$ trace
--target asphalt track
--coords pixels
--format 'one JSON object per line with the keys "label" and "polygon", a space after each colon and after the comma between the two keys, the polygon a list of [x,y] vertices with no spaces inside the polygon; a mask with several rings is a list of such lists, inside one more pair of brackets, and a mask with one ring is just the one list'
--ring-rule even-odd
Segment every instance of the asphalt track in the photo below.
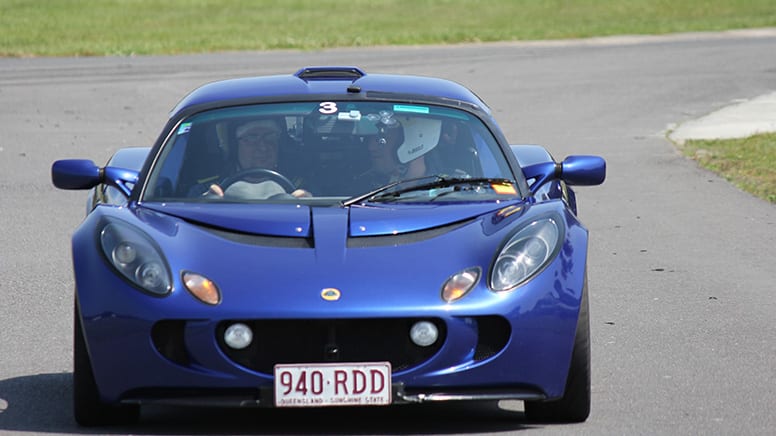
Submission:
{"label": "asphalt track", "polygon": [[[749,109],[770,99],[776,90],[776,29],[757,31],[598,39],[574,41],[288,52],[227,53],[201,56],[13,59],[0,59],[0,352],[0,434],[387,434],[528,434],[623,435],[771,434],[776,425],[776,267],[776,206],[747,195],[679,154],[667,136],[681,141],[692,127],[710,120],[712,128],[748,109],[773,123],[769,110]],[[188,91],[207,81],[250,74],[289,73],[303,66],[324,64],[359,65],[368,72],[391,72],[441,76],[467,84],[489,103],[512,143],[544,143],[559,159],[569,154],[600,154],[608,160],[608,177],[603,186],[578,189],[581,217],[591,231],[590,271],[593,366],[593,409],[587,423],[566,426],[529,424],[523,420],[519,403],[390,409],[262,412],[163,409],[146,410],[138,427],[91,430],[77,428],[71,418],[72,286],[69,237],[84,215],[84,193],[57,191],[50,184],[50,166],[54,159],[77,157],[103,162],[119,147],[149,145],[155,138],[169,109]]]}

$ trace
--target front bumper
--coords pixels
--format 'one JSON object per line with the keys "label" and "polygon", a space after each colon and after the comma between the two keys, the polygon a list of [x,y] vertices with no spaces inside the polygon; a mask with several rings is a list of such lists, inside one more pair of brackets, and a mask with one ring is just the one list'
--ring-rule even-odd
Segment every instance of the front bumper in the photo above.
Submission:
{"label": "front bumper", "polygon": [[[273,366],[277,363],[301,363],[390,361],[393,369],[394,403],[484,399],[514,399],[531,400],[555,398],[562,395],[573,345],[578,308],[570,305],[538,306],[510,317],[499,315],[454,316],[429,310],[429,316],[397,317],[376,317],[372,314],[365,318],[251,320],[244,317],[245,313],[223,313],[224,319],[203,319],[191,313],[189,319],[157,319],[166,300],[150,297],[127,288],[118,294],[133,300],[145,299],[140,309],[137,302],[113,300],[111,309],[96,313],[83,303],[90,299],[78,294],[82,307],[82,323],[98,388],[104,402],[199,404],[217,404],[241,406],[272,406]],[[439,344],[427,350],[416,350],[407,338],[408,326],[417,319],[430,320],[441,327]],[[226,325],[237,321],[250,324],[256,331],[254,348],[230,350],[221,338]],[[338,354],[328,354],[328,348],[337,348]]]}
{"label": "front bumper", "polygon": [[[126,393],[120,401],[122,404],[180,406],[215,407],[238,408],[274,408],[274,392],[271,386],[262,388],[241,390],[237,389],[139,389]],[[527,387],[477,388],[414,389],[409,390],[401,383],[394,383],[392,387],[393,404],[414,404],[453,401],[485,401],[508,400],[538,401],[546,399],[546,395],[538,389]]]}
{"label": "front bumper", "polygon": [[[205,306],[176,283],[171,295],[159,297],[143,293],[115,274],[88,237],[74,238],[74,265],[82,325],[94,376],[102,401],[109,403],[132,402],[169,402],[180,404],[272,405],[271,397],[262,392],[273,389],[274,378],[271,369],[275,363],[361,362],[390,361],[392,365],[392,385],[396,388],[394,402],[446,401],[460,399],[553,399],[563,395],[575,336],[586,263],[586,249],[565,250],[544,271],[518,290],[497,295],[480,285],[453,305],[443,304],[437,293],[445,275],[434,277],[418,285],[409,272],[393,278],[404,282],[378,283],[362,268],[328,266],[330,257],[322,257],[320,275],[293,277],[293,284],[275,283],[271,289],[261,288],[257,280],[227,285],[231,297],[217,306]],[[234,322],[249,323],[265,336],[262,348],[238,352],[225,348],[221,338],[225,325]],[[428,353],[406,348],[406,323],[416,319],[432,320],[443,334],[438,347]],[[347,290],[350,299],[333,305],[317,296],[322,284],[328,281]],[[251,265],[224,260],[216,269],[225,277],[256,277]],[[333,337],[342,353],[327,356],[328,340]],[[171,265],[172,271],[180,271],[182,266]],[[429,295],[423,299],[411,299],[415,295]],[[397,287],[401,294],[391,293]]]}

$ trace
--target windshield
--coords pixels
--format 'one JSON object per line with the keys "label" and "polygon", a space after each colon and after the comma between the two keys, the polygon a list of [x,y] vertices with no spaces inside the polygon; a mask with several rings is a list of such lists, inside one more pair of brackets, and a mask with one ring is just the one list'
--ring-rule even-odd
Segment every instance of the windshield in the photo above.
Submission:
{"label": "windshield", "polygon": [[[479,201],[518,195],[509,167],[494,137],[479,119],[467,112],[448,107],[380,102],[326,101],[252,105],[213,110],[196,114],[181,122],[165,143],[149,174],[143,196],[144,201],[260,202],[265,201],[319,201],[350,205],[355,201]],[[436,180],[475,179],[477,183],[425,183],[411,189],[390,190],[394,195],[365,195],[383,188],[427,177]],[[413,191],[412,195],[396,195],[400,192]]]}

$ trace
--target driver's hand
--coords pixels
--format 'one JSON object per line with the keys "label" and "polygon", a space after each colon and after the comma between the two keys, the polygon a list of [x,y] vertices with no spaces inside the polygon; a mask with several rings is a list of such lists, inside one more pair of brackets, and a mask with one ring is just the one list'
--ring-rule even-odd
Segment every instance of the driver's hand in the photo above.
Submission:
{"label": "driver's hand", "polygon": [[303,189],[296,189],[290,194],[294,197],[299,198],[306,198],[313,197],[311,193]]}
{"label": "driver's hand", "polygon": [[[224,197],[224,191],[222,187],[217,184],[212,184],[209,188],[203,195],[213,197],[211,196]],[[303,189],[296,189],[290,194],[296,198],[308,198],[313,196],[310,192]]]}
{"label": "driver's hand", "polygon": [[204,195],[207,196],[215,196],[222,197],[224,196],[224,192],[222,188],[219,185],[215,184],[211,184],[208,190]]}

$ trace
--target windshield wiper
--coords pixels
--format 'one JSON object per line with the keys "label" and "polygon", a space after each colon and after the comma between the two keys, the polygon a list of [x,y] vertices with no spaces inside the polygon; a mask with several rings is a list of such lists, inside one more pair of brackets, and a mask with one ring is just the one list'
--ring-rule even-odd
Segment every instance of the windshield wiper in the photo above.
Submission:
{"label": "windshield wiper", "polygon": [[[358,195],[349,199],[342,201],[342,206],[347,207],[353,204],[359,203],[376,196],[395,187],[406,184],[418,183],[424,180],[436,180],[443,179],[443,177],[436,175],[432,176],[425,176],[411,179],[401,180],[384,185],[366,193]],[[414,187],[409,189],[414,191]]]}
{"label": "windshield wiper", "polygon": [[[341,203],[345,207],[368,200],[375,200],[379,198],[394,198],[408,192],[429,190],[463,185],[504,184],[513,184],[512,180],[504,178],[481,178],[459,177],[446,177],[439,175],[435,175],[394,182],[364,194],[348,199]],[[423,183],[426,180],[430,181]]]}

